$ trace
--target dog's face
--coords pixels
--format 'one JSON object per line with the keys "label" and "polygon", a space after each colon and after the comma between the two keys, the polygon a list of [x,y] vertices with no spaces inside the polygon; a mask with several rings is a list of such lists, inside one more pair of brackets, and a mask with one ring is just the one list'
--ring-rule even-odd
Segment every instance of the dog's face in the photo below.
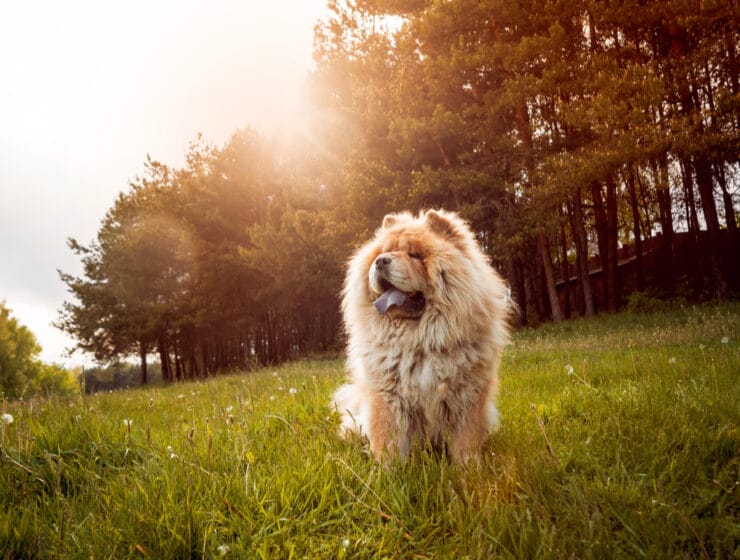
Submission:
{"label": "dog's face", "polygon": [[460,242],[455,226],[442,214],[430,210],[421,220],[406,214],[393,214],[386,216],[366,261],[368,290],[370,299],[380,314],[403,319],[418,319],[425,313],[431,301],[435,301],[447,277],[443,270],[453,268],[463,256],[456,241]]}
{"label": "dog's face", "polygon": [[428,290],[427,273],[424,260],[426,255],[423,244],[412,234],[403,230],[387,233],[379,246],[380,252],[373,260],[368,272],[368,284],[374,300],[374,304],[378,312],[396,317],[417,318],[423,314],[426,303],[425,294]]}

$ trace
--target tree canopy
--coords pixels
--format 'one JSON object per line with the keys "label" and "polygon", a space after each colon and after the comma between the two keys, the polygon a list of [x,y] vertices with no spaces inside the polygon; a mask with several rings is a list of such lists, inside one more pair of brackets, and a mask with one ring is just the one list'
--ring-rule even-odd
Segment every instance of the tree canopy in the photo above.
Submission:
{"label": "tree canopy", "polygon": [[736,203],[740,153],[736,7],[732,2],[667,1],[393,0],[331,0],[329,16],[315,27],[315,69],[308,83],[311,132],[285,143],[248,130],[238,131],[221,148],[196,139],[181,170],[147,158],[145,176],[135,179],[104,217],[96,240],[86,245],[70,239],[70,246],[84,262],[83,278],[61,274],[73,297],[61,311],[59,325],[77,339],[78,347],[104,362],[135,354],[158,353],[164,379],[188,378],[231,367],[280,361],[310,352],[325,352],[339,346],[338,296],[347,257],[380,223],[385,212],[440,207],[454,210],[470,221],[492,262],[509,281],[523,324],[620,309],[628,292],[653,288],[665,296],[728,297],[740,288],[731,255],[737,251]]}

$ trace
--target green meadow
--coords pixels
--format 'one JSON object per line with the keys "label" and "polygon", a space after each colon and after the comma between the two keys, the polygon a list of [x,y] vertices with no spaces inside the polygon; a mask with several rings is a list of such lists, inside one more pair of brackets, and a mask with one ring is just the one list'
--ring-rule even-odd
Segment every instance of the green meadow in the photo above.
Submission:
{"label": "green meadow", "polygon": [[740,305],[735,303],[646,314],[619,314],[519,331],[504,356],[499,404],[503,427],[491,437],[482,460],[460,469],[441,456],[419,450],[405,463],[376,466],[361,441],[342,442],[335,436],[338,420],[329,409],[330,394],[343,377],[343,361],[300,361],[251,373],[237,372],[203,381],[60,399],[0,402],[0,558],[729,558],[738,556],[740,369]]}

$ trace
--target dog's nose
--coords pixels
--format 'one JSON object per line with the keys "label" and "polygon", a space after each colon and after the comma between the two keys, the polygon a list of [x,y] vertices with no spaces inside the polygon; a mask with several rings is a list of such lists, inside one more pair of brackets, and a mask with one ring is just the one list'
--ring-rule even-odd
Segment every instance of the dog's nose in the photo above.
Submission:
{"label": "dog's nose", "polygon": [[390,264],[391,262],[391,258],[387,256],[384,256],[380,255],[382,256],[377,257],[375,261],[375,266],[379,269]]}

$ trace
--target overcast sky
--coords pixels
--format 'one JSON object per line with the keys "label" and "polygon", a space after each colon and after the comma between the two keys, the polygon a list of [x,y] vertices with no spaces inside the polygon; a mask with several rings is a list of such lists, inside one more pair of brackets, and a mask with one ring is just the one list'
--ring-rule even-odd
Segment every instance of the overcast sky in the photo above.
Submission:
{"label": "overcast sky", "polygon": [[47,0],[6,2],[0,8],[0,295],[17,319],[34,333],[42,348],[42,360],[71,366],[88,360],[79,355],[69,359],[62,354],[73,343],[50,325],[67,295],[56,269],[78,274],[81,265],[65,244],[69,236],[87,244],[92,240],[105,213],[131,178],[142,173],[146,155],[170,165],[181,166],[187,145],[199,133],[220,146],[236,128],[251,126],[269,134],[291,126],[299,113],[300,89],[313,65],[311,56],[313,24],[325,14],[325,0],[256,1],[250,0],[88,2]]}

